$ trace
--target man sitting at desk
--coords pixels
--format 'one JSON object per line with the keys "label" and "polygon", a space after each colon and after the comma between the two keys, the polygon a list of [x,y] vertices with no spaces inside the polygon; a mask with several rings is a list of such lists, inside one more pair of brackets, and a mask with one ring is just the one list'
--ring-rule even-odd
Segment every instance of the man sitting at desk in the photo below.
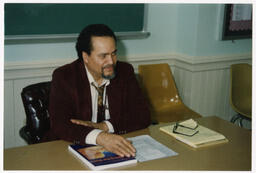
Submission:
{"label": "man sitting at desk", "polygon": [[123,62],[117,60],[116,37],[113,32],[108,26],[101,24],[95,24],[88,26],[82,30],[77,40],[76,47],[77,53],[79,58],[73,62],[58,68],[53,72],[50,96],[49,110],[51,123],[51,128],[48,134],[48,138],[53,139],[61,139],[73,142],[77,144],[96,144],[101,145],[110,151],[122,156],[135,156],[135,149],[132,144],[120,135],[132,131],[145,128],[151,123],[149,110],[146,101],[143,96],[135,76],[133,68],[130,64]]}

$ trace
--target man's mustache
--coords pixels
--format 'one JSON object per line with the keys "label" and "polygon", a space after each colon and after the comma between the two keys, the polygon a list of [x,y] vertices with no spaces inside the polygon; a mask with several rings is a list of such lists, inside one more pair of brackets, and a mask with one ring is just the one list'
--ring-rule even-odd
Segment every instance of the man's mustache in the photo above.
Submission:
{"label": "man's mustache", "polygon": [[109,68],[110,67],[114,68],[115,67],[114,64],[109,64],[105,66],[101,69]]}

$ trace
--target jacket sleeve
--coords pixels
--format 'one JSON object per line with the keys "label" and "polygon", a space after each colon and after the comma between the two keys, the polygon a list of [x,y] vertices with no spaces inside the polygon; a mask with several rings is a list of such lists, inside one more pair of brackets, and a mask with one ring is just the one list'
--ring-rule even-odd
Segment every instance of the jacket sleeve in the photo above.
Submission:
{"label": "jacket sleeve", "polygon": [[91,128],[73,124],[70,120],[71,118],[75,118],[79,119],[76,114],[77,113],[76,108],[77,101],[75,98],[76,91],[72,87],[70,80],[67,80],[67,74],[59,70],[55,70],[52,77],[51,90],[50,94],[49,109],[51,128],[50,132],[53,133],[50,135],[55,137],[55,139],[61,139],[72,142],[78,144],[85,144],[85,138],[90,131],[94,129]]}

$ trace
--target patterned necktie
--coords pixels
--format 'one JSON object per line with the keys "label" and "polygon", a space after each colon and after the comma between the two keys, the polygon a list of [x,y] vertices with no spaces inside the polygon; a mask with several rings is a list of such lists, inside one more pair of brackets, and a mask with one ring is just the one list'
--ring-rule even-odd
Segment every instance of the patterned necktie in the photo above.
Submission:
{"label": "patterned necktie", "polygon": [[104,106],[106,105],[103,105],[103,97],[104,89],[105,85],[104,85],[100,87],[96,87],[92,82],[92,84],[98,92],[98,102],[97,117],[97,123],[99,123],[105,120],[105,111]]}

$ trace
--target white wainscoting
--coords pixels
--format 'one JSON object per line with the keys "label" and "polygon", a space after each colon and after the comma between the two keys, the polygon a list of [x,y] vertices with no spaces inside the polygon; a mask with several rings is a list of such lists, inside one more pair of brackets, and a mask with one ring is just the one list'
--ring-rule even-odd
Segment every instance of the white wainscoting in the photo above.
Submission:
{"label": "white wainscoting", "polygon": [[[231,108],[229,104],[229,68],[231,64],[240,63],[247,63],[251,64],[252,60],[252,55],[250,54],[223,56],[207,57],[193,57],[185,55],[171,54],[166,55],[149,55],[120,58],[132,64],[137,73],[138,65],[143,64],[168,63],[172,70],[179,93],[185,104],[197,112],[204,116],[208,116],[215,115],[223,119],[228,120],[236,113]],[[19,134],[19,130],[25,123],[25,114],[20,94],[22,89],[27,85],[39,82],[51,80],[51,75],[54,69],[62,65],[73,61],[75,59],[66,59],[64,60],[60,60],[48,62],[33,62],[29,63],[25,62],[5,63],[4,68],[4,148],[8,148],[26,145],[23,139],[20,138]],[[250,124],[246,122],[246,126],[250,128]]]}

